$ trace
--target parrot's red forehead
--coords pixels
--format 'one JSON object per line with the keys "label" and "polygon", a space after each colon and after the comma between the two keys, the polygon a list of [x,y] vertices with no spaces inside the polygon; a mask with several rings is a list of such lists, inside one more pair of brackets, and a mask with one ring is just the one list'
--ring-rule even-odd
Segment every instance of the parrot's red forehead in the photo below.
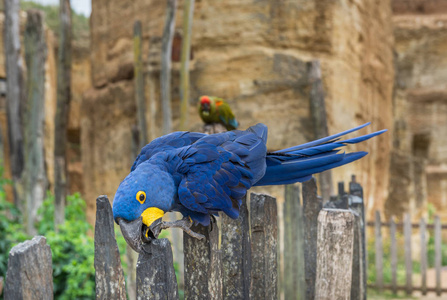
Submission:
{"label": "parrot's red forehead", "polygon": [[210,100],[208,96],[202,96],[200,99],[200,101],[202,104],[207,103],[209,104],[210,102]]}

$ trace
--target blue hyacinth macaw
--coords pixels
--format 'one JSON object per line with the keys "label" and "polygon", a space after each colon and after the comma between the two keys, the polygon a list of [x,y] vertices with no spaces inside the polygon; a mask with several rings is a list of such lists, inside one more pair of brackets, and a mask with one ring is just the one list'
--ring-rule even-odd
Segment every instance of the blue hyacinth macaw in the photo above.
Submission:
{"label": "blue hyacinth macaw", "polygon": [[[343,153],[338,150],[345,145],[358,143],[383,133],[385,130],[350,139],[340,140],[340,137],[365,127],[370,123],[318,140],[274,152],[268,152],[266,147],[267,137],[267,127],[263,124],[258,124],[243,131],[238,130],[209,135],[193,132],[176,132],[157,138],[143,148],[133,164],[130,174],[119,185],[113,203],[113,213],[115,221],[119,224],[124,236],[131,247],[139,253],[143,244],[157,237],[161,230],[171,227],[180,227],[191,235],[199,238],[203,237],[189,229],[193,223],[209,226],[211,217],[221,211],[233,218],[237,218],[243,197],[252,186],[280,185],[306,181],[314,174],[352,162],[365,156],[368,152]],[[175,222],[163,222],[161,219],[164,214],[173,211],[181,212],[184,218]]]}

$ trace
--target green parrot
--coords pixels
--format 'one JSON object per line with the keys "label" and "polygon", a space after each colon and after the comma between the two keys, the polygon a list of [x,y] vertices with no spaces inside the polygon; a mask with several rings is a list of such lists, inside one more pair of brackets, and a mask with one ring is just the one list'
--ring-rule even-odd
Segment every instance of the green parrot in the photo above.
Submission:
{"label": "green parrot", "polygon": [[229,105],[222,99],[217,97],[209,96],[201,96],[199,100],[199,114],[202,119],[204,123],[208,124],[215,123],[220,123],[225,126],[227,130],[232,130],[236,129],[239,125]]}

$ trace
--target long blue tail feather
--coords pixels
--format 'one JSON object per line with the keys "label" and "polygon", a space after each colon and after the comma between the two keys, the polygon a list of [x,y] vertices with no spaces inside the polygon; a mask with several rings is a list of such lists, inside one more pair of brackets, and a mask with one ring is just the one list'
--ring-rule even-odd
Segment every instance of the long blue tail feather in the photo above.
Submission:
{"label": "long blue tail feather", "polygon": [[304,144],[273,152],[267,154],[266,159],[267,166],[265,174],[255,185],[257,186],[287,184],[309,180],[313,174],[318,173],[340,166],[344,165],[359,159],[365,156],[368,152],[338,153],[340,148],[349,144],[353,144],[365,141],[386,131],[382,130],[369,134],[341,141],[339,137],[358,130],[370,124],[371,123],[367,123],[357,127],[334,135]]}

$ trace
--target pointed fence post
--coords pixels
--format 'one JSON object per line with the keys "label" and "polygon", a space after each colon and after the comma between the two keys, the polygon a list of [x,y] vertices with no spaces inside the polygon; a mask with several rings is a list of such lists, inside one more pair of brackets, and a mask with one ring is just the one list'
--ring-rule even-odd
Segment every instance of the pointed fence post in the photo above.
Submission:
{"label": "pointed fence post", "polygon": [[311,300],[315,298],[315,283],[317,268],[317,247],[318,225],[318,215],[323,205],[323,201],[321,197],[317,196],[317,190],[316,179],[313,178],[303,183],[303,203],[304,225],[304,246],[305,268],[306,295],[306,299]]}
{"label": "pointed fence post", "polygon": [[251,274],[251,290],[250,295],[251,299],[278,299],[278,272],[277,261],[278,229],[277,208],[276,199],[266,195],[251,193],[250,198],[251,242],[252,265]]}
{"label": "pointed fence post", "polygon": [[96,299],[127,299],[125,287],[124,276],[118,246],[115,238],[114,227],[113,214],[111,206],[107,196],[98,196],[96,201],[97,209],[96,213],[95,234],[95,258],[94,263],[95,267]]}
{"label": "pointed fence post", "polygon": [[143,251],[139,256],[137,264],[137,299],[155,299],[178,300],[178,288],[173,263],[173,259],[171,245],[168,239],[157,239],[143,246]]}
{"label": "pointed fence post", "polygon": [[249,229],[249,219],[246,198],[244,198],[240,211],[239,219],[234,220],[223,214],[222,217],[222,238],[221,249],[222,253],[223,283],[223,299],[233,300],[238,299],[249,299],[249,292],[251,283],[251,247]]}
{"label": "pointed fence post", "polygon": [[222,273],[221,252],[218,248],[219,240],[219,228],[215,222],[211,226],[205,227],[201,225],[193,226],[191,229],[195,232],[205,235],[205,239],[199,240],[184,233],[183,237],[184,245],[185,281],[185,299],[222,299]]}
{"label": "pointed fence post", "polygon": [[53,299],[52,257],[51,250],[44,236],[37,236],[32,239],[19,244],[11,249],[9,256],[4,295],[4,300],[14,300],[18,299],[31,300],[38,300]]}

